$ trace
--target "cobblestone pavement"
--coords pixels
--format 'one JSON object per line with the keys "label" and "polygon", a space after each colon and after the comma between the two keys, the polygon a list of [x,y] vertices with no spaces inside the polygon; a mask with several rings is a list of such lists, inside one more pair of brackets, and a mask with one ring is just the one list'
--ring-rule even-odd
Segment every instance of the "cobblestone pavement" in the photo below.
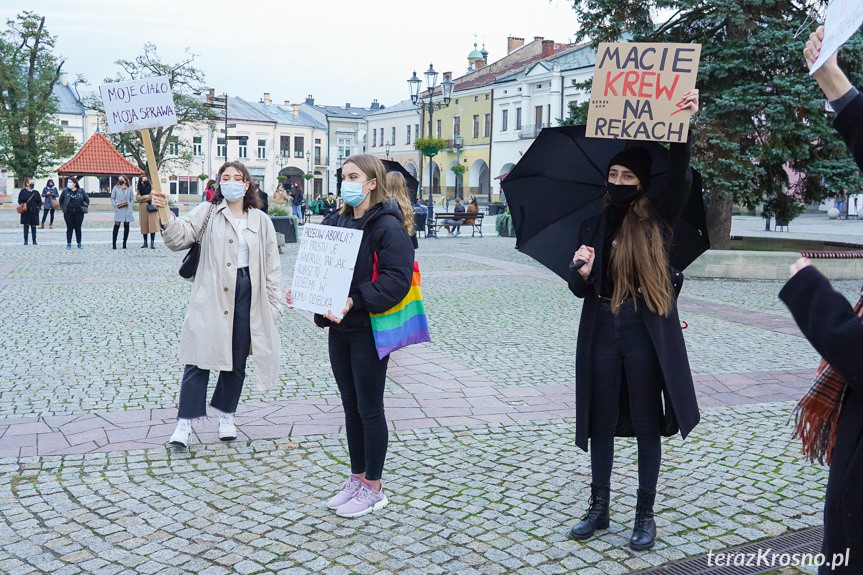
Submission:
{"label": "cobblestone pavement", "polygon": [[[660,539],[652,552],[632,553],[625,544],[631,528],[636,482],[634,442],[619,439],[611,530],[583,544],[565,539],[568,528],[584,512],[589,459],[573,446],[573,365],[580,304],[560,281],[514,249],[513,239],[496,237],[423,240],[417,253],[434,342],[400,351],[391,358],[386,403],[392,434],[384,481],[392,502],[385,510],[353,521],[336,518],[322,504],[346,473],[347,459],[337,394],[328,365],[325,334],[303,312],[286,312],[280,327],[283,345],[280,384],[269,393],[256,392],[253,373],[238,412],[240,439],[231,445],[217,443],[214,422],[196,424],[197,441],[187,453],[162,447],[173,427],[180,374],[175,349],[190,287],[175,274],[181,257],[157,244],[157,250],[132,249],[111,251],[109,223],[93,221],[84,249],[67,251],[62,230],[40,231],[40,246],[20,246],[8,215],[0,211],[0,360],[4,372],[0,387],[0,573],[622,573],[819,524],[826,471],[803,462],[787,428],[790,409],[809,384],[817,358],[776,296],[782,282],[687,280],[680,308],[704,421],[687,440],[667,439],[657,508]],[[288,286],[297,245],[288,245],[282,257]],[[851,299],[860,291],[858,282],[838,282],[835,287]]]}

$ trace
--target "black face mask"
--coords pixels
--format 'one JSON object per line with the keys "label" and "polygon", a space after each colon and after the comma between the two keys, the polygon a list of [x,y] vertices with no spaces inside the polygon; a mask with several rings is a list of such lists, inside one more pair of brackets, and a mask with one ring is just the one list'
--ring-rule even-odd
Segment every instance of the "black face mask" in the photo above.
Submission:
{"label": "black face mask", "polygon": [[635,199],[639,192],[637,185],[620,185],[609,182],[606,183],[608,193],[610,197],[612,204],[619,207],[623,207],[627,206]]}

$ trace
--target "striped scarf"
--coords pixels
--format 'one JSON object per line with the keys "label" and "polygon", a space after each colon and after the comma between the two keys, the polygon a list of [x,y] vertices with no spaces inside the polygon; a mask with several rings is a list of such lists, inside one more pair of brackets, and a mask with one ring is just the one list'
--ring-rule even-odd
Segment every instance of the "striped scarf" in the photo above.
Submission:
{"label": "striped scarf", "polygon": [[[794,410],[795,424],[793,439],[801,438],[804,457],[810,461],[831,465],[841,407],[847,387],[845,380],[823,357],[816,371],[814,383],[810,389],[798,403]],[[854,308],[854,312],[863,320],[863,292]]]}

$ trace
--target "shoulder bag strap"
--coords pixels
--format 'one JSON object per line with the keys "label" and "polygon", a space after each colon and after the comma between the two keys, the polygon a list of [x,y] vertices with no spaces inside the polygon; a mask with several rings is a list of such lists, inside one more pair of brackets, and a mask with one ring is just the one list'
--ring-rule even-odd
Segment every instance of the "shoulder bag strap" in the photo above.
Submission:
{"label": "shoulder bag strap", "polygon": [[200,230],[196,239],[196,243],[199,244],[201,243],[204,233],[205,232],[211,215],[215,207],[212,203],[209,209],[202,226],[201,230]]}

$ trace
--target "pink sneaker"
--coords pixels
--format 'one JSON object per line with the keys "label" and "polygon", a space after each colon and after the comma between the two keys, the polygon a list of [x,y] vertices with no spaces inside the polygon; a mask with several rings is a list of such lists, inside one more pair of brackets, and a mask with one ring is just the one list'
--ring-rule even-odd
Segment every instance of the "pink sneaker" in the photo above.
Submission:
{"label": "pink sneaker", "polygon": [[351,500],[363,484],[361,480],[353,476],[349,476],[349,477],[338,493],[327,502],[327,507],[334,510]]}
{"label": "pink sneaker", "polygon": [[360,488],[349,501],[337,509],[337,515],[344,517],[353,518],[362,516],[374,510],[381,509],[389,503],[382,487],[380,491],[375,491],[363,481]]}

